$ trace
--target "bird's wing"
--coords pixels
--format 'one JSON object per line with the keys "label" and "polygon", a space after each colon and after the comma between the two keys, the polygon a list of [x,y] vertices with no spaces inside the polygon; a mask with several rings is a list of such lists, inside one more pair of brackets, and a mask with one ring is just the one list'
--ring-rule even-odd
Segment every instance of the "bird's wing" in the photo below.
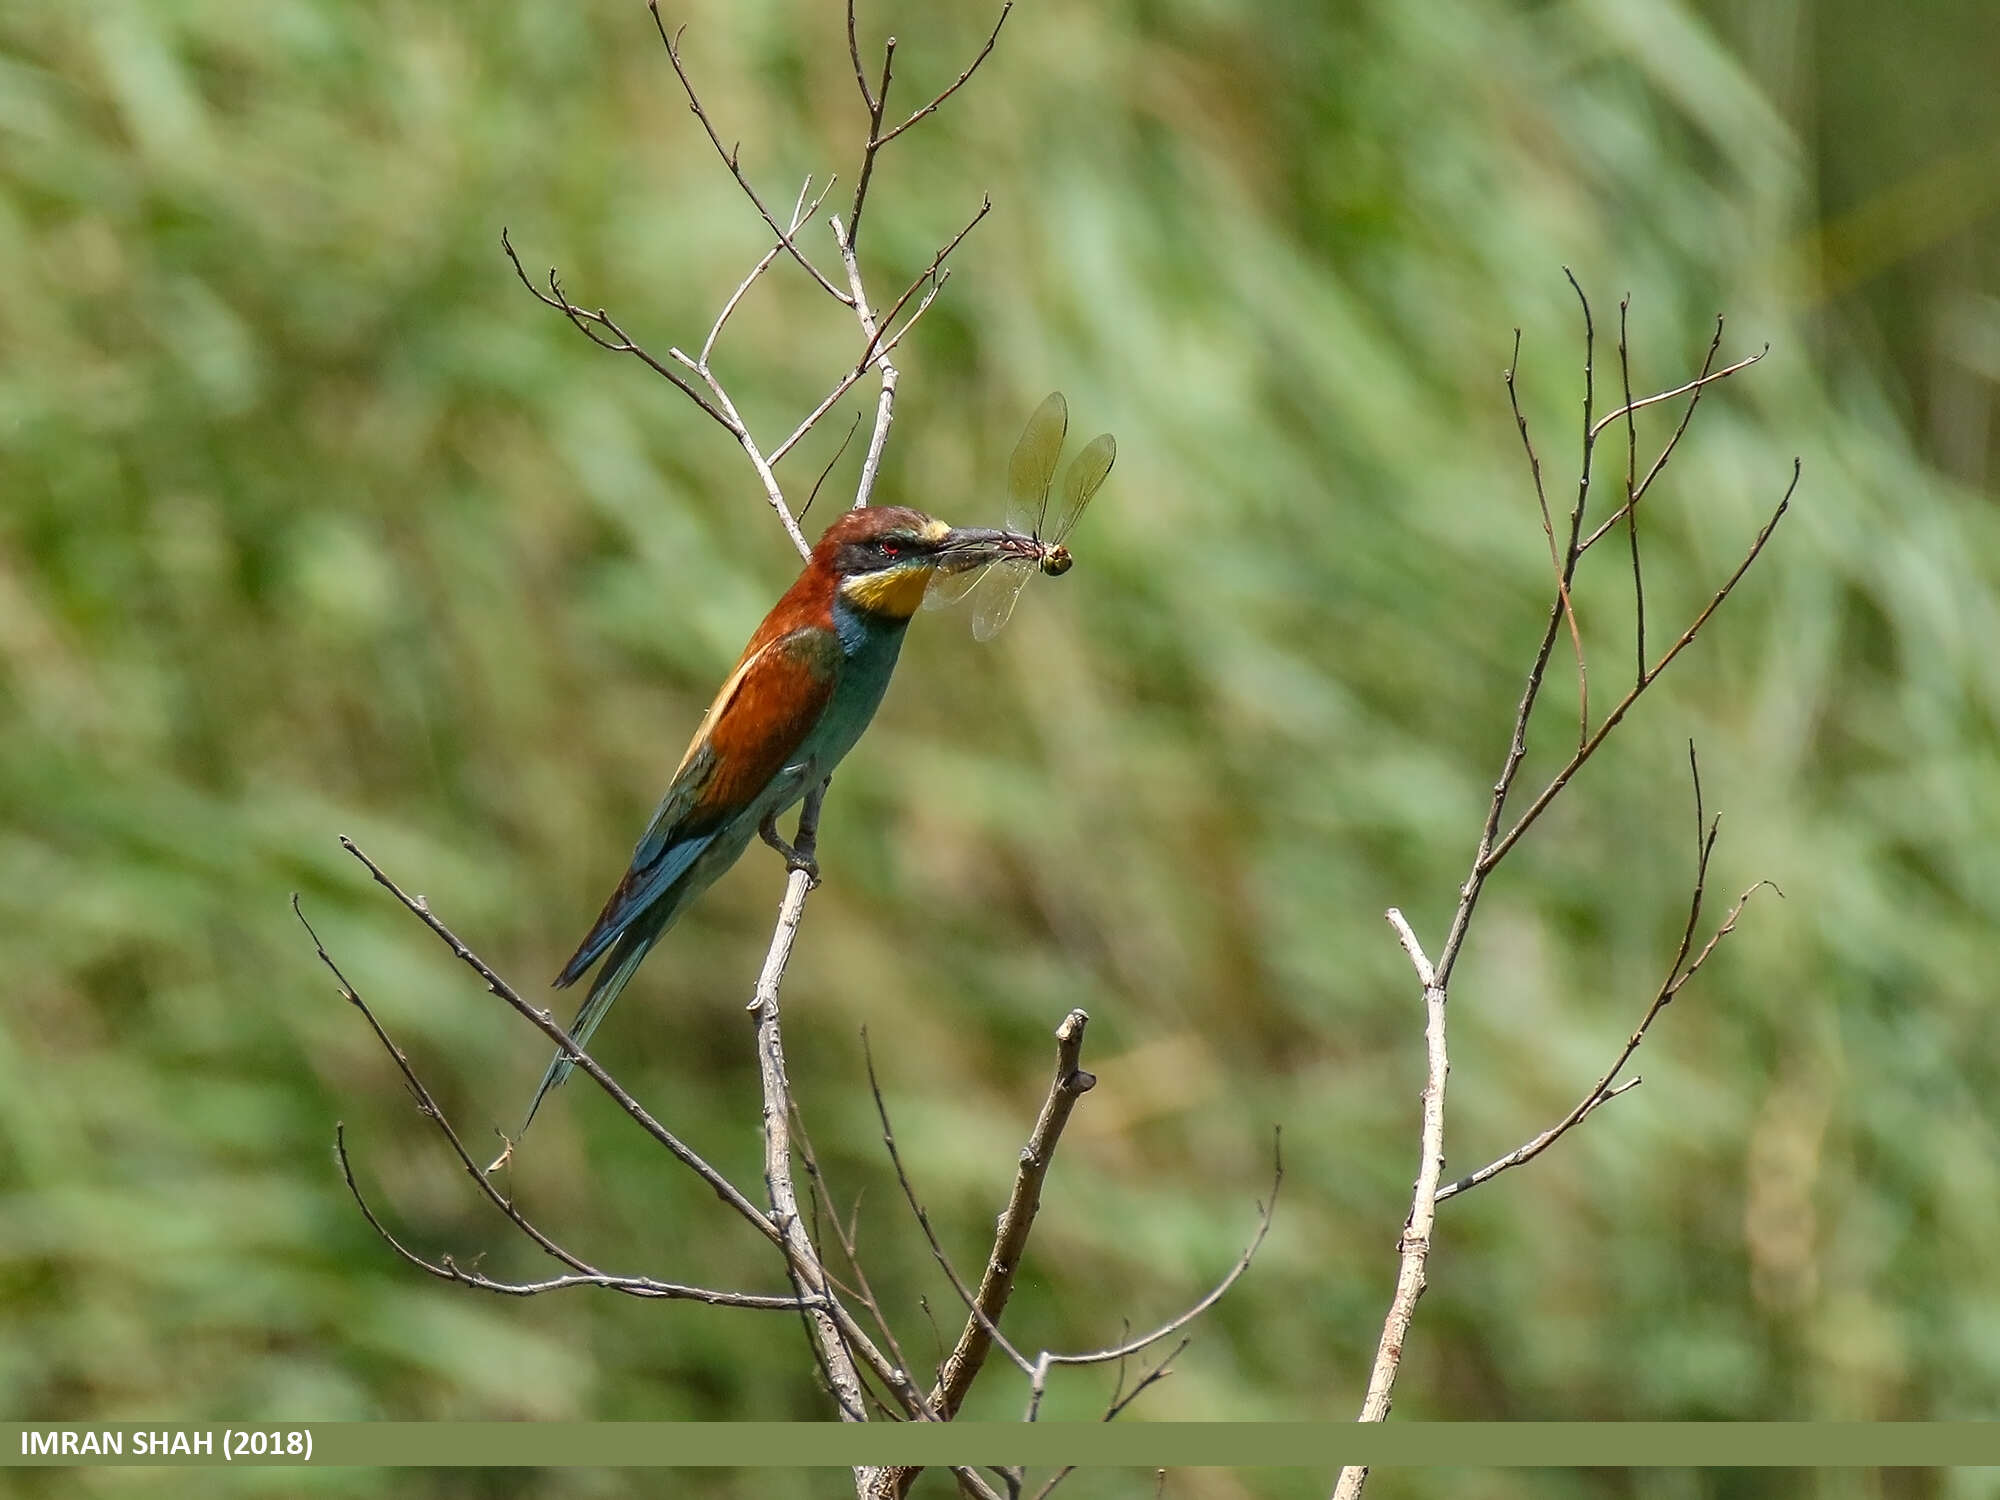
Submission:
{"label": "bird's wing", "polygon": [[633,921],[686,873],[724,827],[750,807],[794,755],[826,707],[838,679],[838,637],[820,628],[803,628],[776,637],[746,655],[719,692],[638,845],[628,871],[606,903],[595,925],[554,982],[560,988],[578,979]]}

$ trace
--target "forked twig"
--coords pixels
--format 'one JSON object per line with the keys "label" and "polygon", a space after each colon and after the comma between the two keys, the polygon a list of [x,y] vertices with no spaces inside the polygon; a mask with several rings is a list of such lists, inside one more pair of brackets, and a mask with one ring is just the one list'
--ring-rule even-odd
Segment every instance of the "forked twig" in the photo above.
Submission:
{"label": "forked twig", "polygon": [[1601,745],[1629,710],[1660,675],[1687,648],[1755,562],[1788,509],[1802,472],[1799,460],[1795,459],[1791,477],[1774,512],[1757,534],[1743,559],[1689,626],[1613,708],[1590,739],[1577,750],[1506,833],[1483,855],[1482,866],[1488,872],[1501,860]]}
{"label": "forked twig", "polygon": [[788,1310],[801,1305],[796,1298],[718,1290],[603,1272],[561,1246],[524,1216],[475,1161],[409,1059],[328,952],[293,893],[292,908],[344,1000],[362,1015],[376,1038],[395,1063],[421,1114],[432,1122],[482,1196],[540,1250],[567,1267],[575,1274],[535,1283],[504,1282],[460,1266],[448,1254],[435,1262],[406,1247],[380,1220],[365,1199],[354,1176],[344,1140],[344,1124],[336,1123],[336,1156],[347,1185],[361,1213],[378,1235],[404,1258],[435,1276],[481,1290],[520,1296],[579,1286],[598,1286],[646,1297],[700,1301],[711,1305]]}
{"label": "forked twig", "polygon": [[1774,883],[1762,879],[1743,891],[1717,929],[1690,961],[1690,954],[1703,907],[1709,864],[1719,830],[1720,815],[1706,823],[1697,757],[1690,742],[1689,756],[1694,795],[1697,857],[1688,913],[1670,968],[1640,1020],[1605,1073],[1567,1115],[1523,1145],[1470,1174],[1440,1188],[1435,1196],[1441,1202],[1468,1191],[1505,1171],[1533,1159],[1604,1104],[1637,1086],[1642,1081],[1637,1075],[1620,1083],[1615,1081],[1644,1040],[1657,1017],[1695,975],[1722,940],[1734,931],[1739,915],[1756,891],[1767,886],[1778,892]]}
{"label": "forked twig", "polygon": [[683,63],[677,43],[685,28],[669,36],[660,13],[658,0],[649,0],[648,8],[691,108],[714,148],[747,198],[787,252],[818,284],[826,293],[844,305],[851,305],[850,297],[826,277],[798,247],[795,240],[770,212],[740,167],[737,149],[724,147]]}
{"label": "forked twig", "polygon": [[[1674,453],[1705,387],[1755,362],[1762,353],[1719,371],[1712,368],[1723,331],[1720,320],[1699,376],[1673,391],[1643,398],[1631,396],[1625,301],[1621,302],[1619,350],[1624,401],[1615,412],[1594,416],[1594,327],[1589,303],[1574,275],[1564,270],[1582,308],[1586,351],[1582,454],[1566,546],[1558,553],[1538,459],[1514,390],[1514,365],[1507,372],[1508,387],[1556,566],[1557,588],[1517,709],[1472,862],[1434,967],[1396,912],[1389,915],[1425,989],[1427,1069],[1419,1173],[1399,1250],[1398,1282],[1376,1351],[1361,1420],[1380,1420],[1385,1416],[1417,1299],[1422,1291],[1437,1203],[1537,1154],[1599,1106],[1637,1084],[1613,1082],[1654,1019],[1729,933],[1756,886],[1745,892],[1706,945],[1689,960],[1713,838],[1712,824],[1702,835],[1690,914],[1673,968],[1615,1065],[1566,1119],[1513,1154],[1448,1187],[1442,1185],[1444,1088],[1449,1066],[1445,1026],[1448,982],[1486,882],[1519,841],[1603,743],[1642,694],[1693,641],[1754,563],[1788,509],[1802,473],[1797,459],[1776,509],[1752,541],[1741,561],[1674,643],[1649,666],[1645,655],[1643,577],[1634,516],[1640,500]],[[1627,523],[1638,620],[1637,670],[1634,685],[1593,732],[1584,706],[1577,748],[1525,810],[1502,832],[1510,795],[1526,756],[1528,734],[1557,635],[1566,621],[1577,630],[1570,590],[1581,555],[1621,519]],[[1627,422],[1626,497],[1611,517],[1586,536],[1582,529],[1589,495],[1595,440],[1616,419]],[[1684,393],[1691,397],[1679,424],[1642,480],[1639,476],[1633,412]],[[1336,1500],[1357,1500],[1367,1476],[1365,1466],[1343,1468],[1334,1493]],[[1585,691],[1581,637],[1576,638],[1581,699]]]}
{"label": "forked twig", "polygon": [[855,79],[869,118],[869,128],[854,195],[847,218],[849,247],[857,243],[862,217],[877,155],[883,147],[935,111],[970,80],[994,49],[1002,27],[1011,11],[1013,0],[1006,0],[984,45],[956,80],[890,130],[882,130],[892,76],[896,37],[886,38],[880,84],[871,90],[860,54],[853,0],[849,0],[846,9],[846,33]]}
{"label": "forked twig", "polygon": [[598,346],[612,352],[631,354],[686,395],[706,414],[734,435],[737,425],[679,373],[641,347],[602,309],[590,310],[572,302],[563,291],[557,269],[552,266],[548,273],[549,292],[544,292],[528,275],[503,225],[501,236],[502,246],[520,281],[540,302],[563,313],[571,324]]}
{"label": "forked twig", "polygon": [[1284,1175],[1281,1146],[1275,1134],[1273,1180],[1269,1196],[1257,1203],[1258,1223],[1255,1232],[1235,1264],[1207,1294],[1179,1314],[1148,1333],[1102,1349],[1074,1354],[1059,1354],[1044,1350],[1037,1358],[1025,1420],[1036,1420],[1050,1370],[1060,1366],[1083,1366],[1119,1362],[1179,1332],[1217,1303],[1248,1269],[1270,1229]]}

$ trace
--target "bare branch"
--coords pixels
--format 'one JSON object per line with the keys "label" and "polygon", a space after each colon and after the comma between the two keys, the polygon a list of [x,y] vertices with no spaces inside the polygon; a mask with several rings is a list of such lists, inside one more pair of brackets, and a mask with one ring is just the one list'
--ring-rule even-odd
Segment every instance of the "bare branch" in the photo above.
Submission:
{"label": "bare branch", "polygon": [[[1423,1290],[1437,1202],[1534,1154],[1601,1105],[1639,1081],[1612,1082],[1658,1012],[1733,926],[1749,891],[1700,953],[1688,963],[1712,831],[1704,835],[1690,919],[1672,972],[1619,1061],[1563,1123],[1520,1151],[1458,1184],[1442,1188],[1444,1090],[1449,1067],[1445,1028],[1448,983],[1486,881],[1511,849],[1616,727],[1640,695],[1691,642],[1756,560],[1785,513],[1801,476],[1798,460],[1779,503],[1735,570],[1677,640],[1649,668],[1641,636],[1636,683],[1592,734],[1585,707],[1576,752],[1503,836],[1503,819],[1526,752],[1528,733],[1557,635],[1566,620],[1576,626],[1569,593],[1582,552],[1619,520],[1627,520],[1639,618],[1644,621],[1643,580],[1633,515],[1649,484],[1665,466],[1686,427],[1701,390],[1727,372],[1711,372],[1721,333],[1720,323],[1699,377],[1679,391],[1637,400],[1631,396],[1626,302],[1621,302],[1619,349],[1624,403],[1602,420],[1594,417],[1594,330],[1589,303],[1574,275],[1564,270],[1583,310],[1586,353],[1582,451],[1566,546],[1555,555],[1555,537],[1539,463],[1514,391],[1514,367],[1510,363],[1506,379],[1556,566],[1557,590],[1517,708],[1506,754],[1489,803],[1477,849],[1435,965],[1430,964],[1407,924],[1392,910],[1392,921],[1425,989],[1428,1074],[1423,1099],[1423,1144],[1411,1210],[1400,1245],[1398,1281],[1372,1368],[1361,1420],[1379,1420],[1386,1414],[1415,1305]],[[1595,440],[1606,424],[1622,417],[1627,423],[1626,501],[1611,518],[1583,539]],[[1635,410],[1683,392],[1690,393],[1689,410],[1644,479],[1637,476]],[[1344,1468],[1334,1492],[1336,1500],[1357,1500],[1368,1473],[1365,1466]],[[1581,698],[1583,691],[1581,641],[1577,639]]]}
{"label": "bare branch", "polygon": [[[864,1056],[872,1094],[883,1133],[883,1141],[901,1189],[935,1259],[970,1312],[970,1326],[980,1329],[982,1361],[987,1346],[995,1342],[1024,1374],[1033,1375],[1034,1364],[1021,1354],[997,1327],[997,1314],[990,1313],[963,1280],[938,1238],[926,1210],[902,1162],[882,1092],[873,1067],[872,1052],[863,1031]],[[932,1393],[932,1404],[947,1421],[956,1412],[943,1404],[948,1393],[941,1377],[939,1385]],[[1023,1153],[1024,1169],[1027,1153]]]}
{"label": "bare branch", "polygon": [[526,1218],[479,1167],[407,1057],[331,957],[302,910],[297,893],[293,893],[292,907],[341,994],[362,1016],[398,1068],[419,1110],[441,1132],[463,1169],[490,1204],[545,1253],[570,1268],[575,1274],[536,1283],[506,1283],[462,1268],[448,1255],[434,1262],[408,1249],[384,1226],[366,1202],[353,1175],[344,1142],[344,1125],[336,1124],[336,1152],[342,1173],[360,1211],[382,1239],[402,1256],[436,1276],[482,1290],[522,1296],[577,1286],[599,1286],[647,1297],[700,1301],[711,1305],[788,1310],[800,1306],[797,1298],[716,1290],[646,1278],[607,1274],[562,1247]]}
{"label": "bare branch", "polygon": [[767,500],[802,558],[810,558],[812,547],[798,525],[775,475],[771,461],[767,460],[725,389],[709,367],[674,347],[669,353],[699,376],[708,387],[729,420],[729,428],[748,458],[764,489]]}
{"label": "bare branch", "polygon": [[1583,744],[1511,828],[1482,859],[1484,870],[1492,870],[1608,737],[1634,703],[1692,641],[1754,563],[1787,510],[1801,473],[1801,463],[1796,458],[1791,478],[1771,518],[1759,532],[1741,562],[1689,626],[1608,715],[1593,736]]}
{"label": "bare branch", "polygon": [[857,236],[876,159],[882,145],[881,126],[893,74],[893,60],[897,42],[893,35],[886,38],[879,89],[871,94],[860,66],[851,24],[852,8],[850,3],[850,48],[869,113],[869,125],[854,196],[849,213],[850,239]]}
{"label": "bare branch", "polygon": [[[706,369],[716,343],[726,322],[747,292],[784,250],[784,245],[781,241],[764,254],[726,302],[714,322],[695,363],[697,369]],[[812,178],[808,175],[789,220],[789,233],[793,235],[815,214],[833,185],[834,179],[830,178],[808,206],[804,196],[811,190]]]}
{"label": "bare branch", "polygon": [[1112,1421],[1126,1409],[1146,1390],[1171,1374],[1170,1365],[1192,1344],[1191,1336],[1185,1336],[1177,1343],[1173,1350],[1121,1396],[1114,1396],[1103,1417],[1106,1422]]}
{"label": "bare branch", "polygon": [[449,1254],[433,1261],[409,1249],[381,1222],[359,1189],[344,1141],[344,1122],[336,1122],[336,1156],[342,1175],[360,1212],[379,1237],[408,1262],[441,1279],[496,1294],[525,1297],[582,1286],[610,1290],[644,1298],[696,1301],[711,1305],[766,1310],[795,1310],[802,1305],[797,1298],[732,1292],[594,1271],[573,1273],[536,1282],[504,1282],[460,1266]]}
{"label": "bare branch", "polygon": [[966,223],[934,256],[932,262],[914,279],[880,319],[859,363],[864,367],[870,362],[882,338],[917,291],[927,285],[934,287],[938,284],[943,263],[992,209],[990,195],[982,195],[981,205]]}
{"label": "bare branch", "polygon": [[873,117],[879,115],[879,106],[870,89],[860,55],[857,28],[856,10],[854,0],[848,0],[845,9],[847,43],[856,81],[866,108]]}
{"label": "bare branch", "polygon": [[342,835],[340,845],[368,869],[371,876],[447,945],[456,957],[474,971],[490,990],[549,1037],[575,1066],[593,1079],[640,1127],[711,1188],[714,1193],[770,1241],[782,1244],[781,1238],[769,1219],[722,1175],[663,1126],[568,1035],[547,1010],[533,1007],[432,913],[425,899],[407,894],[353,841]]}
{"label": "bare branch", "polygon": [[1041,1188],[1074,1104],[1095,1085],[1095,1076],[1081,1068],[1080,1058],[1088,1015],[1080,1009],[1071,1011],[1056,1030],[1057,1052],[1054,1074],[1034,1127],[1020,1157],[1013,1189],[999,1220],[976,1297],[966,1299],[972,1312],[944,1365],[932,1394],[932,1402],[947,1418],[956,1414],[984,1362],[996,1326],[1011,1296],[1016,1275],[1040,1205]]}
{"label": "bare branch", "polygon": [[600,347],[614,352],[631,354],[686,395],[706,414],[734,435],[739,435],[739,424],[726,415],[677,372],[641,347],[602,309],[588,310],[570,301],[562,289],[557,270],[552,267],[548,274],[550,292],[543,292],[527,274],[503,226],[502,246],[523,285],[542,303],[559,311],[582,333]]}
{"label": "bare branch", "polygon": [[1541,466],[1530,436],[1527,421],[1519,403],[1516,381],[1521,333],[1516,328],[1513,353],[1504,377],[1515,421],[1530,464],[1542,527],[1546,539],[1557,588],[1559,605],[1571,638],[1578,679],[1580,724],[1588,726],[1588,694],[1586,660],[1570,589],[1572,568],[1567,571],[1558,547],[1542,479]]}
{"label": "bare branch", "polygon": [[1057,1366],[1084,1366],[1121,1361],[1182,1330],[1217,1303],[1248,1269],[1270,1229],[1284,1176],[1281,1147],[1274,1142],[1274,1175],[1269,1197],[1258,1203],[1258,1223],[1255,1232],[1236,1263],[1209,1292],[1183,1312],[1148,1333],[1103,1349],[1073,1354],[1060,1354],[1044,1351],[1037,1357],[1026,1420],[1036,1420],[1049,1372]]}
{"label": "bare branch", "polygon": [[[763,1098],[762,1120],[765,1145],[765,1178],[773,1222],[786,1243],[788,1264],[801,1301],[831,1301],[823,1267],[801,1221],[791,1171],[790,1125],[792,1105],[781,1040],[779,991],[813,879],[808,866],[814,855],[818,815],[824,792],[824,782],[807,793],[794,844],[800,862],[790,872],[777,924],[749,1008],[755,1015],[756,1048]],[[846,1332],[830,1311],[815,1307],[810,1315],[813,1343],[843,1421],[866,1421],[862,1387]]]}
{"label": "bare branch", "polygon": [[[1592,459],[1596,432],[1591,423],[1594,398],[1594,322],[1589,302],[1571,269],[1565,265],[1564,273],[1577,297],[1582,311],[1585,334],[1585,359],[1582,421],[1583,433],[1577,494],[1570,518],[1569,536],[1562,566],[1558,569],[1560,589],[1566,594],[1573,579],[1580,548],[1578,541],[1592,477]],[[1588,683],[1579,634],[1576,641],[1579,694],[1579,745],[1587,738],[1589,731]],[[1572,630],[1577,629],[1573,611],[1568,611]]]}
{"label": "bare branch", "polygon": [[[1723,331],[1723,319],[1718,317],[1715,333],[1706,354],[1702,368],[1696,379],[1675,389],[1630,404],[1636,410],[1684,393],[1693,393],[1678,425],[1643,479],[1637,484],[1627,505],[1634,506],[1643,499],[1651,484],[1665,468],[1686,431],[1703,392],[1707,387],[1760,361],[1770,351],[1768,343],[1756,354],[1711,374],[1710,369],[1719,349]],[[1586,537],[1580,550],[1587,551],[1620,521],[1626,517],[1627,507],[1622,506]],[[1610,413],[1604,420],[1612,420],[1625,413]]]}
{"label": "bare branch", "polygon": [[871,93],[862,64],[854,23],[854,10],[851,1],[847,8],[849,52],[858,85],[869,116],[869,130],[848,219],[847,243],[851,247],[856,244],[876,158],[882,148],[935,111],[964,85],[991,54],[1014,1],[1006,0],[993,29],[979,52],[954,82],[886,133],[881,128],[887,104],[896,39],[892,36],[886,40],[880,88]]}
{"label": "bare branch", "polygon": [[[1605,415],[1597,422],[1597,430],[1638,410],[1690,393],[1699,394],[1703,389],[1761,361],[1770,352],[1768,343],[1756,353],[1710,374],[1706,363],[1697,378],[1678,387],[1641,398]],[[1719,347],[1724,319],[1717,317],[1717,328],[1711,350]],[[1685,419],[1679,430],[1685,431]]]}
{"label": "bare branch", "polygon": [[[774,465],[805,437],[833,406],[866,375],[869,366],[858,364],[845,375],[821,402],[773,452],[770,460]],[[941,270],[925,290],[924,295],[903,326],[883,340],[874,351],[872,363],[880,365],[884,356],[893,351],[930,306],[951,276],[951,270]]]}
{"label": "bare branch", "polygon": [[1001,30],[1012,9],[1013,0],[1006,0],[991,32],[979,52],[961,73],[954,82],[888,132],[881,134],[875,143],[878,147],[894,140],[921,120],[934,112],[947,100],[968,82],[994,49]]}
{"label": "bare branch", "polygon": [[1459,1195],[1504,1172],[1533,1159],[1604,1104],[1639,1084],[1638,1076],[1613,1084],[1645,1039],[1652,1023],[1697,971],[1720,942],[1733,931],[1741,911],[1755,892],[1771,882],[1761,880],[1743,892],[1713,935],[1690,962],[1690,953],[1702,910],[1709,866],[1719,827],[1719,818],[1705,824],[1697,756],[1690,742],[1689,759],[1694,792],[1697,856],[1688,913],[1670,968],[1644,1014],[1611,1065],[1576,1106],[1557,1123],[1513,1151],[1439,1190],[1437,1197],[1440,1202]]}
{"label": "bare branch", "polygon": [[[1425,1289],[1438,1186],[1444,1160],[1443,1132],[1445,1092],[1449,1069],[1446,1033],[1446,991],[1401,911],[1391,908],[1386,914],[1414,968],[1422,989],[1426,1018],[1426,1080],[1421,1096],[1421,1141],[1419,1167],[1409,1214],[1400,1240],[1398,1279],[1370,1373],[1366,1395],[1358,1420],[1378,1423],[1388,1416],[1393,1390],[1417,1302]],[[1343,1467],[1333,1493],[1336,1500],[1358,1500],[1368,1471],[1364,1465]]]}
{"label": "bare branch", "polygon": [[798,247],[792,235],[780,226],[739,166],[737,150],[724,147],[701,101],[681,58],[678,43],[679,32],[669,36],[660,14],[658,0],[649,0],[649,10],[691,108],[718,154],[746,196],[788,253],[828,294],[844,305],[851,305],[850,297],[819,271]]}
{"label": "bare branch", "polygon": [[1625,479],[1625,503],[1621,508],[1626,516],[1635,599],[1636,666],[1635,681],[1643,678],[1646,664],[1644,588],[1636,516],[1636,407],[1632,398],[1628,336],[1630,293],[1620,300],[1618,350],[1625,419],[1628,437],[1628,452]]}

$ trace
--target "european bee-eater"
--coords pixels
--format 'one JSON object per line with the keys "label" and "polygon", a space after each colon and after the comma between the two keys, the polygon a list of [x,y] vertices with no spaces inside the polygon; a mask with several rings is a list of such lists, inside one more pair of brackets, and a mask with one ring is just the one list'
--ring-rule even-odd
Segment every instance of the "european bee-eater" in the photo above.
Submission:
{"label": "european bee-eater", "polygon": [[[553,983],[566,988],[604,960],[569,1034],[584,1045],[650,950],[695,897],[735,863],[757,833],[797,867],[798,855],[777,833],[776,817],[825,780],[862,734],[884,695],[909,622],[935,575],[965,572],[1010,556],[1038,555],[1030,538],[989,529],[954,529],[912,508],[871,507],[847,512],[824,533],[799,577],[766,616],[713,701],[634,852],[631,864],[592,928]],[[540,1084],[523,1130],[548,1092],[567,1077],[572,1064],[559,1053]]]}

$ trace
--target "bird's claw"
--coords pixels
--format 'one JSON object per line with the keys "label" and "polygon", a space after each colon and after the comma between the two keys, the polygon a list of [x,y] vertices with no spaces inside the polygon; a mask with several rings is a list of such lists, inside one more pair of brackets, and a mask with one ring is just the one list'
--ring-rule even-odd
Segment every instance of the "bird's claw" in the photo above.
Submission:
{"label": "bird's claw", "polygon": [[812,855],[787,841],[778,833],[774,816],[768,818],[760,825],[759,833],[763,840],[784,858],[788,873],[803,872],[808,876],[808,890],[815,888],[821,883],[821,874],[816,860]]}

